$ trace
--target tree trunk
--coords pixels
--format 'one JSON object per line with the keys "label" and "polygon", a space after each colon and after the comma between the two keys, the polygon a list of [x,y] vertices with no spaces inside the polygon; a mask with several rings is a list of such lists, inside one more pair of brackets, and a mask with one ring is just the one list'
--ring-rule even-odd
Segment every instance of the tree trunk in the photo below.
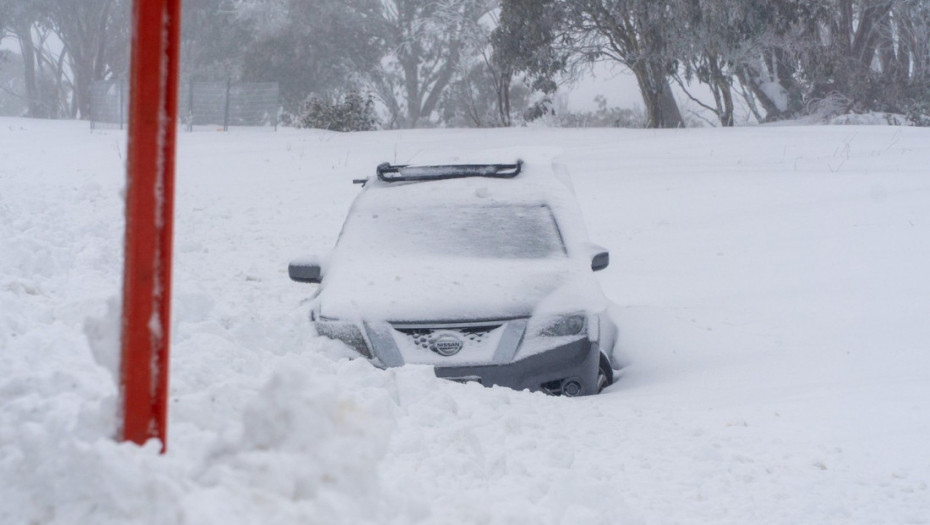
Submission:
{"label": "tree trunk", "polygon": [[[510,113],[510,85],[513,75],[512,71],[502,71],[500,75],[495,75],[497,102],[496,102],[500,126],[510,127],[512,124]],[[495,73],[492,67],[491,74]]]}
{"label": "tree trunk", "polygon": [[503,103],[501,108],[502,118],[502,123],[509,128],[513,124],[512,117],[510,91],[513,73],[509,72],[502,78],[500,90],[502,94]]}
{"label": "tree trunk", "polygon": [[671,90],[667,77],[663,74],[656,72],[660,68],[644,62],[639,62],[629,66],[636,76],[647,114],[646,126],[650,128],[679,128],[684,127],[684,122],[677,104]]}
{"label": "tree trunk", "polygon": [[45,117],[39,95],[36,74],[36,53],[34,43],[32,39],[31,24],[19,26],[16,30],[19,39],[24,66],[24,84],[26,93],[27,105],[27,116],[33,118],[41,118]]}
{"label": "tree trunk", "polygon": [[722,104],[718,116],[723,127],[734,127],[734,106],[730,83],[724,79],[718,79],[716,82],[716,90],[719,94]]}
{"label": "tree trunk", "polygon": [[403,66],[405,78],[405,82],[407,111],[405,127],[415,127],[420,117],[420,112],[421,104],[419,88],[418,61],[415,57],[404,60]]}
{"label": "tree trunk", "polygon": [[[459,52],[461,45],[460,40],[456,39],[451,42],[445,63],[440,70],[420,109],[419,114],[428,118],[432,114],[439,102],[441,96],[451,81],[456,70],[460,59]],[[420,90],[426,95],[427,86],[424,85]]]}
{"label": "tree trunk", "polygon": [[794,115],[800,112],[803,108],[803,101],[802,90],[798,84],[796,77],[796,69],[792,64],[792,59],[784,49],[775,48],[773,52],[772,64],[774,68],[773,73],[779,84],[786,93],[786,107],[784,111],[786,115]]}
{"label": "tree trunk", "polygon": [[779,120],[787,116],[786,108],[781,108],[769,95],[761,86],[762,80],[762,73],[755,68],[749,66],[745,66],[738,71],[737,77],[743,86],[748,87],[753,96],[761,105],[765,113],[763,121],[768,122]]}
{"label": "tree trunk", "polygon": [[720,65],[720,58],[714,54],[709,53],[707,54],[710,76],[707,82],[711,90],[715,100],[716,112],[722,127],[730,127],[734,126],[734,110],[730,78],[725,75]]}
{"label": "tree trunk", "polygon": [[[747,86],[766,112],[764,120],[768,122],[789,118],[799,113],[803,107],[801,90],[794,77],[794,68],[788,64],[789,59],[783,50],[775,49],[762,56],[758,67],[747,64],[740,68],[737,73],[737,77],[743,85]],[[784,93],[785,101],[780,101],[775,99],[762,85],[776,84]]]}

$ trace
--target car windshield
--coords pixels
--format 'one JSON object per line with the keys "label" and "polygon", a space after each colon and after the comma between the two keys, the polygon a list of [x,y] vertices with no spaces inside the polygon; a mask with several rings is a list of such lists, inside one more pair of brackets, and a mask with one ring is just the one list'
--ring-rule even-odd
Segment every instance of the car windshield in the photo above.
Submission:
{"label": "car windshield", "polygon": [[413,209],[389,208],[377,210],[364,210],[351,216],[347,222],[339,242],[339,249],[386,256],[399,257],[421,255],[437,255],[459,257],[535,259],[562,256],[566,254],[559,230],[549,207],[544,205],[511,205],[507,206],[486,206],[418,207]]}

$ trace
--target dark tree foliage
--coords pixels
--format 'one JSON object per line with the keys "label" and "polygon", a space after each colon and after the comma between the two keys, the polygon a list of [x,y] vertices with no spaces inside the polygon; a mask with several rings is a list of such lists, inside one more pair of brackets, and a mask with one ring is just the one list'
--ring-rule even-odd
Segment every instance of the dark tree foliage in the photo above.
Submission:
{"label": "dark tree foliage", "polygon": [[[690,41],[699,44],[699,52],[688,55],[693,74],[702,82],[715,80],[700,68],[713,56],[722,57],[722,76],[737,80],[746,89],[752,103],[758,102],[765,111],[760,120],[776,120],[806,114],[818,114],[824,117],[847,112],[883,111],[913,114],[912,121],[919,123],[920,103],[927,98],[927,78],[920,65],[930,49],[930,4],[923,0],[785,0],[760,3],[749,0],[725,0],[721,2],[699,2],[697,34],[711,30],[710,34]],[[731,15],[723,17],[714,8],[723,5]]]}
{"label": "dark tree foliage", "polygon": [[412,127],[436,124],[434,117],[444,97],[448,98],[450,86],[467,73],[473,61],[486,46],[486,36],[480,20],[493,9],[495,2],[491,0],[384,0],[381,18],[389,52],[381,67],[375,70],[374,78],[379,97],[390,113],[389,127]]}
{"label": "dark tree foliage", "polygon": [[801,65],[809,85],[808,95],[812,100],[837,99],[845,101],[841,110],[858,112],[863,111],[920,112],[919,107],[926,107],[926,95],[930,89],[928,70],[930,66],[930,4],[920,0],[821,0],[822,9],[820,39],[824,44],[816,52],[802,56]]}
{"label": "dark tree foliage", "polygon": [[[734,125],[735,97],[742,97],[759,120],[777,120],[813,113],[825,116],[841,112],[887,111],[912,115],[911,121],[923,122],[919,115],[926,113],[930,59],[930,3],[923,0],[643,0],[503,0],[500,26],[492,39],[496,61],[516,72],[529,72],[549,81],[578,65],[608,59],[625,65],[637,77],[650,127],[675,127],[683,122],[668,82],[675,81],[694,102],[715,114],[720,125]],[[709,88],[712,101],[690,95],[693,81]],[[548,107],[537,107],[533,116],[544,114]],[[524,37],[523,30],[536,36]]]}
{"label": "dark tree foliage", "polygon": [[[440,118],[445,125],[456,127],[495,127],[512,125],[513,116],[511,108],[524,108],[528,102],[529,89],[521,84],[511,85],[511,79],[502,77],[501,72],[488,61],[481,61],[463,73],[447,89],[440,104]],[[506,97],[502,97],[502,93],[506,93]]]}
{"label": "dark tree foliage", "polygon": [[266,30],[258,27],[254,28],[255,38],[243,51],[241,81],[279,81],[282,102],[286,111],[295,112],[309,93],[322,94],[350,86],[376,67],[384,52],[382,28],[378,23],[379,0],[329,0],[309,2],[298,0],[289,0],[285,24]]}
{"label": "dark tree foliage", "polygon": [[373,98],[370,94],[364,97],[356,91],[351,91],[343,97],[335,97],[331,100],[326,100],[316,96],[311,96],[301,104],[297,127],[321,129],[344,132],[355,131],[370,131],[377,128],[378,120],[375,114]]}
{"label": "dark tree foliage", "polygon": [[238,19],[228,0],[183,0],[181,5],[182,11],[180,62],[182,81],[224,81],[230,79],[238,79],[241,68],[242,53],[229,51],[245,48],[243,42],[250,42],[252,37],[247,24]]}
{"label": "dark tree foliage", "polygon": [[[795,1],[778,0],[769,2],[755,2],[744,0],[683,0],[677,4],[678,23],[671,26],[672,53],[681,65],[674,78],[692,100],[715,114],[722,126],[732,126],[734,122],[734,82],[739,80],[743,89],[764,107],[766,115],[771,119],[782,118],[797,114],[802,108],[802,90],[797,78],[799,53],[811,44],[800,35],[810,35],[816,28],[818,12],[813,6]],[[709,88],[713,98],[713,107],[691,95],[687,85],[695,80]],[[774,98],[766,86],[777,86],[781,96]]]}
{"label": "dark tree foliage", "polygon": [[514,75],[522,75],[524,83],[532,90],[542,93],[547,96],[526,110],[524,119],[533,120],[551,112],[551,100],[547,97],[557,90],[556,78],[565,72],[571,55],[570,37],[565,33],[564,19],[565,15],[564,4],[558,0],[506,0],[501,2],[498,27],[491,34],[490,41],[492,48],[491,64],[499,70],[501,79],[496,93],[498,110],[506,124],[510,125],[511,101],[511,81]]}
{"label": "dark tree foliage", "polygon": [[[683,120],[669,86],[669,77],[676,71],[676,59],[669,54],[668,30],[675,22],[671,2],[648,0],[547,0],[540,2],[525,0],[503,0],[502,5],[501,28],[493,42],[503,64],[512,64],[516,71],[532,74],[532,85],[544,92],[555,89],[555,74],[568,68],[604,60],[617,62],[629,68],[636,76],[647,112],[648,126],[653,127],[681,127]],[[546,105],[531,109],[530,118],[547,112]]]}
{"label": "dark tree foliage", "polygon": [[570,53],[569,49],[570,39],[564,32],[563,23],[565,13],[562,4],[557,0],[512,0],[502,2],[498,26],[493,32],[490,39],[493,50],[492,62],[509,75],[520,73],[524,75],[525,82],[531,89],[548,94],[555,92],[557,85],[553,79],[566,70]]}
{"label": "dark tree foliage", "polygon": [[560,126],[581,128],[594,127],[639,128],[643,127],[642,116],[632,109],[608,106],[607,99],[602,95],[595,96],[596,109],[592,111],[568,112],[561,112],[558,116]]}
{"label": "dark tree foliage", "polygon": [[684,127],[684,122],[669,84],[669,79],[678,69],[678,58],[669,52],[673,47],[669,31],[679,22],[674,1],[636,0],[583,0],[572,4],[570,19],[575,26],[583,55],[589,60],[611,60],[627,66],[636,77],[646,110],[648,127],[663,128]]}

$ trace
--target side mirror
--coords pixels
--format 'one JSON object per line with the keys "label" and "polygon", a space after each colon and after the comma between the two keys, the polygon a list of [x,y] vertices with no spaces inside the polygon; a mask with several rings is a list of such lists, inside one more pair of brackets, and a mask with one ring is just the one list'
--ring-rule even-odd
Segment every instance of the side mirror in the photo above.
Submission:
{"label": "side mirror", "polygon": [[591,262],[591,267],[592,271],[599,271],[605,269],[609,264],[609,252],[606,248],[593,244],[588,245]]}
{"label": "side mirror", "polygon": [[320,283],[322,276],[322,269],[319,260],[315,258],[307,258],[291,261],[288,267],[288,273],[290,278],[296,282],[311,283]]}

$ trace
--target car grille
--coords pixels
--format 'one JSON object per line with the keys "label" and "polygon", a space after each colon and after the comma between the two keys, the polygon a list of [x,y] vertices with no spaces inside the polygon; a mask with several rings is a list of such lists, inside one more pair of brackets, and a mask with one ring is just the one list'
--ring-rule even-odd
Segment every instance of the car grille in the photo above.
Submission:
{"label": "car grille", "polygon": [[489,326],[471,327],[447,328],[442,327],[430,328],[394,328],[399,332],[405,335],[410,342],[417,347],[424,350],[430,350],[432,341],[441,334],[452,334],[458,336],[463,343],[463,350],[473,347],[481,345],[492,331],[502,326],[498,324]]}

